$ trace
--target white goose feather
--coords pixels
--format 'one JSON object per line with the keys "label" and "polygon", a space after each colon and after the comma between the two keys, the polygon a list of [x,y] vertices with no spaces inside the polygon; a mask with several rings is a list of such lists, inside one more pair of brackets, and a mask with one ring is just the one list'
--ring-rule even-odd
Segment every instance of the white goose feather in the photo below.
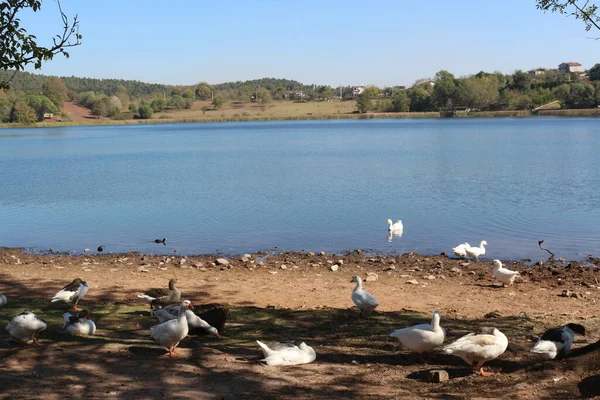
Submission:
{"label": "white goose feather", "polygon": [[37,344],[36,334],[46,329],[47,326],[44,320],[37,317],[33,312],[26,311],[14,317],[6,327],[6,329],[11,337],[24,344],[33,339],[34,344]]}
{"label": "white goose feather", "polygon": [[289,365],[297,365],[310,363],[316,359],[316,353],[313,348],[307,345],[304,341],[298,346],[282,346],[280,345],[278,349],[272,349],[262,342],[257,340],[257,342],[261,349],[265,358],[261,360],[271,366],[275,366],[280,365],[284,366]]}
{"label": "white goose feather", "polygon": [[81,313],[77,314],[67,312],[63,314],[63,329],[67,331],[70,335],[94,335],[96,331],[96,326],[94,322],[89,318],[89,313]]}
{"label": "white goose feather", "polygon": [[390,333],[390,336],[398,339],[405,347],[414,352],[421,353],[432,350],[437,347],[443,344],[445,337],[445,331],[440,325],[440,313],[435,311],[432,318],[431,324],[421,324],[396,330]]}
{"label": "white goose feather", "polygon": [[368,316],[379,304],[375,297],[370,293],[362,288],[362,279],[356,275],[352,277],[351,282],[357,282],[356,287],[352,290],[351,298],[354,303],[361,311],[361,316]]}
{"label": "white goose feather", "polygon": [[185,310],[189,308],[193,309],[192,303],[188,300],[184,300],[181,304],[177,319],[170,320],[150,328],[152,338],[159,344],[167,349],[171,357],[176,354],[176,348],[180,341],[184,339],[187,335],[189,330]]}
{"label": "white goose feather", "polygon": [[452,343],[444,347],[444,352],[451,354],[457,355],[474,368],[479,367],[479,372],[483,377],[490,374],[483,372],[483,364],[500,356],[506,349],[508,345],[508,340],[504,334],[495,328],[482,328],[482,334],[470,333],[458,339]]}
{"label": "white goose feather", "polygon": [[470,246],[464,249],[469,257],[474,258],[477,262],[479,257],[485,255],[486,251],[484,246],[488,245],[487,241],[483,240],[481,242],[479,247],[476,247]]}
{"label": "white goose feather", "polygon": [[493,266],[492,273],[495,278],[500,281],[504,285],[512,285],[516,277],[521,274],[517,271],[514,271],[504,268],[501,261],[497,259],[492,261]]}
{"label": "white goose feather", "polygon": [[[198,329],[200,328],[217,337],[220,338],[217,328],[214,327],[194,313],[192,310],[186,308],[185,313],[187,322],[189,328],[194,329]],[[158,309],[151,312],[158,318],[161,323],[171,320],[176,319],[179,315],[180,309],[179,305],[175,307],[170,307],[163,309]]]}

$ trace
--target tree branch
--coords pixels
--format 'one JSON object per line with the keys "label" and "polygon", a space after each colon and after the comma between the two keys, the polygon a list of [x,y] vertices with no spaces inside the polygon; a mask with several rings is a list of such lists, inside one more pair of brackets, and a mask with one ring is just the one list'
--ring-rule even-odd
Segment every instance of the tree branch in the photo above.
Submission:
{"label": "tree branch", "polygon": [[555,255],[549,249],[542,247],[542,242],[543,244],[544,240],[540,240],[539,242],[538,240],[538,245],[540,248],[541,249],[548,252],[551,256],[549,259],[550,260],[554,259]]}

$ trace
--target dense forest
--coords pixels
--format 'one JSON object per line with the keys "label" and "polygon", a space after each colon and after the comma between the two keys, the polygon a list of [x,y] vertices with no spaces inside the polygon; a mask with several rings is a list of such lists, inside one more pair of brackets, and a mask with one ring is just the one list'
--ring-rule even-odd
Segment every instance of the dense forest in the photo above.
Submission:
{"label": "dense forest", "polygon": [[196,100],[208,101],[202,110],[219,109],[227,102],[244,103],[253,102],[267,104],[275,100],[302,101],[321,101],[336,97],[342,100],[356,100],[357,112],[399,112],[450,111],[464,109],[488,111],[503,110],[529,110],[557,100],[562,108],[594,108],[600,106],[600,63],[584,73],[568,73],[550,69],[538,69],[530,73],[519,70],[511,74],[481,72],[465,77],[456,77],[448,71],[441,70],[431,79],[421,79],[409,88],[398,86],[379,88],[374,86],[364,87],[332,87],[325,85],[307,85],[294,80],[267,78],[245,81],[229,82],[212,85],[206,83],[184,86],[153,84],[131,80],[66,77],[52,77],[25,72],[0,70],[0,80],[10,80],[10,89],[0,92],[0,121],[28,123],[42,120],[49,115],[59,113],[64,101],[73,101],[90,109],[93,115],[124,119],[123,112],[129,112],[128,117],[149,118],[156,112],[168,109],[189,109]]}

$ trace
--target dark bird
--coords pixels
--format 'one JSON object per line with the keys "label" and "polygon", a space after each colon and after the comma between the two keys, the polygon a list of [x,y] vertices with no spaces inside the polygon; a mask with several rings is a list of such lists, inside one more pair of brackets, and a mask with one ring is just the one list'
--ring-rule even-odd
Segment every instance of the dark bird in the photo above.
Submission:
{"label": "dark bird", "polygon": [[179,289],[175,287],[177,280],[173,278],[169,280],[169,285],[168,289],[164,288],[157,288],[149,289],[143,294],[138,295],[139,298],[143,298],[150,304],[150,308],[158,308],[170,305],[171,304],[179,302],[181,297],[181,293]]}
{"label": "dark bird", "polygon": [[579,324],[570,323],[562,327],[548,329],[536,343],[531,351],[534,353],[538,354],[545,359],[553,359],[557,357],[557,355],[564,357],[569,352],[574,340],[574,334],[577,333],[585,336],[585,327]]}
{"label": "dark bird", "polygon": [[102,245],[98,247],[97,250],[99,252],[103,252],[104,250],[104,246]]}
{"label": "dark bird", "polygon": [[72,308],[77,311],[80,310],[77,306],[79,300],[83,298],[88,291],[88,284],[84,281],[79,278],[75,278],[73,281],[64,287],[58,292],[57,292],[51,300],[51,303],[68,305],[73,307]]}
{"label": "dark bird", "polygon": [[158,244],[161,243],[166,246],[166,244],[167,238],[162,238],[164,239],[155,239],[154,242]]}

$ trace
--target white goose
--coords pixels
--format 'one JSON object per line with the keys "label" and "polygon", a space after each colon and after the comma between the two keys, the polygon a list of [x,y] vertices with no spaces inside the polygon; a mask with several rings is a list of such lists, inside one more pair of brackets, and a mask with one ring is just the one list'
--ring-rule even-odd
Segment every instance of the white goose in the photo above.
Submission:
{"label": "white goose", "polygon": [[479,247],[476,247],[470,246],[464,249],[469,257],[474,258],[478,263],[478,258],[481,256],[485,255],[486,251],[484,246],[487,246],[488,244],[485,240],[481,241],[481,242]]}
{"label": "white goose", "polygon": [[493,268],[492,271],[492,275],[503,284],[503,286],[507,285],[511,286],[517,276],[521,274],[517,271],[514,271],[504,268],[501,261],[497,259],[492,261]]}
{"label": "white goose", "polygon": [[466,258],[467,256],[467,254],[466,249],[472,247],[469,245],[470,244],[466,242],[457,246],[452,249],[455,256],[462,258]]}
{"label": "white goose", "polygon": [[[219,331],[214,327],[209,324],[189,309],[185,310],[186,319],[188,324],[189,330],[202,329],[220,339]],[[163,309],[154,310],[152,313],[158,318],[161,323],[171,320],[176,319],[179,315],[180,309],[179,305],[174,307],[170,307]]]}
{"label": "white goose", "polygon": [[577,333],[582,335],[586,334],[585,327],[579,324],[570,323],[560,328],[552,328],[547,330],[536,343],[531,351],[537,354],[542,358],[548,360],[556,358],[558,355],[562,357],[568,353],[574,341],[574,334]]}
{"label": "white goose", "polygon": [[386,222],[388,225],[388,230],[389,232],[393,232],[396,234],[401,234],[401,231],[403,231],[403,224],[401,220],[398,220],[394,223],[391,219],[387,219]]}
{"label": "white goose", "polygon": [[351,295],[351,299],[355,304],[361,311],[360,316],[368,316],[379,304],[378,302],[372,294],[362,288],[362,279],[358,276],[352,276],[351,282],[357,282],[356,286],[353,290]]}
{"label": "white goose", "polygon": [[24,345],[25,346],[31,339],[33,345],[40,346],[40,345],[35,335],[46,329],[47,326],[44,320],[37,317],[33,312],[26,311],[14,317],[6,327],[6,329],[11,337]]}
{"label": "white goose", "polygon": [[500,356],[506,349],[508,344],[508,340],[504,334],[495,328],[482,328],[480,334],[470,333],[458,339],[454,342],[444,347],[444,352],[450,354],[454,354],[460,357],[477,371],[478,367],[480,376],[490,376],[491,373],[483,371],[483,364]]}
{"label": "white goose", "polygon": [[152,338],[159,344],[167,349],[171,358],[176,354],[176,348],[180,341],[186,337],[189,329],[185,312],[187,308],[193,309],[192,303],[188,300],[184,300],[179,307],[179,313],[177,319],[170,320],[150,328]]}
{"label": "white goose", "polygon": [[4,294],[0,293],[0,306],[6,305],[8,302],[7,298]]}
{"label": "white goose", "polygon": [[445,331],[440,325],[440,313],[435,311],[432,318],[431,324],[421,324],[401,329],[396,330],[390,333],[390,336],[398,339],[401,343],[404,346],[410,350],[418,353],[423,362],[423,353],[431,350],[443,344],[445,337]]}
{"label": "white goose", "polygon": [[67,331],[70,335],[94,335],[96,331],[96,326],[94,322],[90,319],[90,314],[85,309],[77,314],[67,312],[63,314],[63,321],[64,319],[63,329]]}
{"label": "white goose", "polygon": [[262,342],[257,340],[258,345],[260,346],[265,358],[261,360],[271,366],[284,365],[282,366],[305,364],[312,362],[316,359],[316,353],[313,348],[307,345],[304,341],[298,346],[281,346],[280,344],[278,349],[272,349]]}
{"label": "white goose", "polygon": [[81,280],[80,278],[76,278],[69,284],[64,287],[58,292],[54,296],[51,300],[51,303],[62,305],[67,305],[72,306],[72,309],[76,311],[82,310],[77,306],[78,301],[85,296],[88,291],[88,286],[86,282]]}

